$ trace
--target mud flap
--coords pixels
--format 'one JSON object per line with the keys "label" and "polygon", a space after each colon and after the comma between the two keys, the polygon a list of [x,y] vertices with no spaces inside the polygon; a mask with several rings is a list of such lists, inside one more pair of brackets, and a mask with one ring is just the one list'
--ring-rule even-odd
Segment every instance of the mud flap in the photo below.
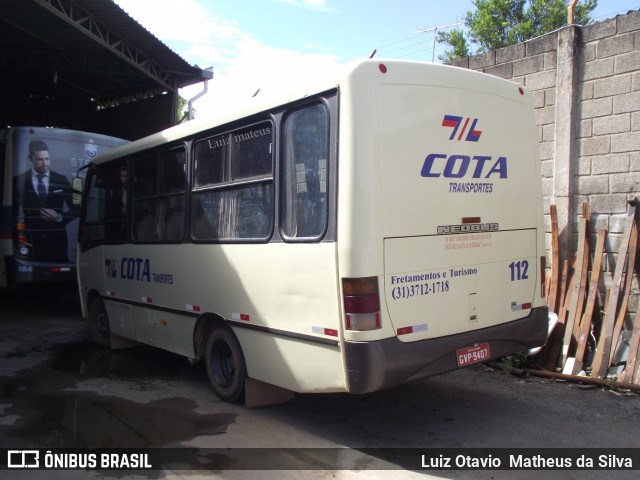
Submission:
{"label": "mud flap", "polygon": [[254,379],[248,378],[245,381],[245,403],[247,407],[251,408],[271,405],[285,403],[293,399],[295,393],[291,390],[286,389]]}

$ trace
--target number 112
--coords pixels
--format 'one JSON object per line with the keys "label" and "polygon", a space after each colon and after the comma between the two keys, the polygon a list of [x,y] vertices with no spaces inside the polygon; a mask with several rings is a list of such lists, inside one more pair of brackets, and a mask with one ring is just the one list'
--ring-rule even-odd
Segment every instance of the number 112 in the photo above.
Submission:
{"label": "number 112", "polygon": [[515,281],[528,279],[528,272],[529,264],[527,260],[521,260],[523,261],[511,262],[509,265],[511,277],[511,282]]}

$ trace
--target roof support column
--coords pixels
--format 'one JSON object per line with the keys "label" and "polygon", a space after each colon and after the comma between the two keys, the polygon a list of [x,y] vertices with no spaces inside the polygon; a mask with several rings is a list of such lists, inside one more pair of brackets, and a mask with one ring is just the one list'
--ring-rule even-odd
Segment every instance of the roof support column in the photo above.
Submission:
{"label": "roof support column", "polygon": [[560,251],[566,252],[571,251],[576,219],[575,203],[573,199],[573,195],[576,188],[576,174],[577,170],[576,151],[575,118],[577,83],[577,54],[579,29],[574,25],[558,31],[555,123],[556,127],[555,140],[553,197],[552,202],[556,204],[558,213],[558,227],[560,234]]}

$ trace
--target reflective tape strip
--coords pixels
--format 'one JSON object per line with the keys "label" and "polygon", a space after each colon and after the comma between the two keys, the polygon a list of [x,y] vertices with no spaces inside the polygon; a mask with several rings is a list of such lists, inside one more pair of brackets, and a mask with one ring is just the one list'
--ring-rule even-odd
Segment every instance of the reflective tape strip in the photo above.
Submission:
{"label": "reflective tape strip", "polygon": [[312,326],[312,332],[316,334],[331,336],[337,337],[338,335],[338,330],[324,327],[316,326]]}
{"label": "reflective tape strip", "polygon": [[531,309],[532,308],[532,304],[530,302],[526,303],[520,304],[514,301],[515,302],[511,302],[511,310],[515,312],[518,311]]}
{"label": "reflective tape strip", "polygon": [[425,324],[419,324],[411,326],[403,327],[397,329],[397,336],[402,335],[414,333],[423,332],[428,330],[428,324],[424,323]]}

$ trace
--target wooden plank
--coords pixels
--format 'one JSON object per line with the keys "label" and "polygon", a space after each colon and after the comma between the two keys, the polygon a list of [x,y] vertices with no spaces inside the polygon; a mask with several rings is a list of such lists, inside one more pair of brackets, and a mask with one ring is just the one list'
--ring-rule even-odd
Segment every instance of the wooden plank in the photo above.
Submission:
{"label": "wooden plank", "polygon": [[634,222],[631,232],[629,243],[626,266],[624,285],[622,293],[622,299],[620,303],[618,314],[615,323],[612,338],[612,346],[609,358],[609,364],[612,363],[624,324],[624,321],[626,316],[630,290],[633,277],[637,247],[638,235],[637,226]]}
{"label": "wooden plank", "polygon": [[577,347],[575,357],[575,361],[572,373],[576,375],[583,369],[584,355],[588,342],[588,338],[591,326],[592,318],[598,294],[598,285],[602,268],[602,261],[606,236],[606,230],[600,229],[597,235],[596,245],[594,255],[591,276],[589,283],[588,295],[584,313],[581,320],[579,330],[577,337]]}
{"label": "wooden plank", "polygon": [[635,384],[640,384],[640,361],[639,363],[636,359],[636,364],[634,374],[633,373],[633,378],[631,382]]}
{"label": "wooden plank", "polygon": [[625,268],[627,252],[631,235],[631,229],[634,228],[634,222],[636,209],[635,205],[630,205],[628,210],[617,262],[612,285],[599,338],[594,359],[592,366],[592,376],[604,378],[608,375],[610,353],[612,342],[613,333],[623,272]]}
{"label": "wooden plank", "polygon": [[638,365],[638,351],[640,347],[640,308],[638,308],[634,321],[628,356],[626,366],[618,380],[621,382],[634,382],[634,375],[636,368],[640,374],[640,369]]}
{"label": "wooden plank", "polygon": [[582,270],[580,280],[580,284],[578,292],[578,299],[576,309],[576,314],[572,333],[574,341],[577,338],[583,313],[589,276],[588,277],[590,253],[587,237],[585,239],[584,257],[582,264]]}
{"label": "wooden plank", "polygon": [[569,283],[569,278],[570,274],[569,269],[569,261],[565,260],[563,263],[563,267],[560,288],[560,296],[559,303],[560,301],[559,310],[559,316],[562,311],[565,307],[566,301],[567,287]]}
{"label": "wooden plank", "polygon": [[559,236],[558,227],[557,208],[555,204],[550,205],[551,229],[551,271],[549,289],[547,297],[547,303],[551,312],[558,313],[559,309],[558,291],[560,276]]}
{"label": "wooden plank", "polygon": [[[590,377],[569,375],[553,372],[544,371],[525,368],[511,368],[510,370],[512,374],[522,377],[525,375],[532,375],[541,377],[573,382],[588,385],[596,385],[613,389],[622,389],[636,392],[640,392],[640,384],[639,386],[606,379],[598,379]],[[499,364],[495,364],[495,368],[499,369],[500,368]],[[494,365],[492,362],[490,365]]]}
{"label": "wooden plank", "polygon": [[539,356],[538,365],[541,369],[552,371],[556,369],[564,335],[564,327],[566,326],[558,321],[556,324]]}
{"label": "wooden plank", "polygon": [[579,295],[577,309],[573,331],[573,340],[577,339],[584,306],[585,298],[587,293],[588,277],[590,254],[588,238],[589,238],[589,223],[591,215],[590,205],[586,201],[583,204],[583,217],[586,218],[587,222],[585,229],[585,247],[583,263],[583,268],[581,278],[581,283],[579,291]]}
{"label": "wooden plank", "polygon": [[561,370],[566,362],[573,337],[574,325],[581,316],[581,303],[580,299],[584,297],[584,283],[586,286],[586,270],[588,267],[587,225],[587,218],[581,217],[579,221],[578,232],[578,249],[576,255],[576,263],[574,267],[574,274],[572,280],[572,289],[570,293],[570,302],[567,307],[567,311],[562,349],[559,362]]}
{"label": "wooden plank", "polygon": [[[557,366],[563,342],[565,329],[566,315],[566,306],[567,302],[562,300],[564,295],[560,299],[562,304],[558,316],[558,321],[547,342],[539,360],[539,365],[543,368],[549,370],[554,370]],[[563,275],[561,286],[562,294],[567,290],[566,285],[569,273],[568,261],[564,260]]]}

